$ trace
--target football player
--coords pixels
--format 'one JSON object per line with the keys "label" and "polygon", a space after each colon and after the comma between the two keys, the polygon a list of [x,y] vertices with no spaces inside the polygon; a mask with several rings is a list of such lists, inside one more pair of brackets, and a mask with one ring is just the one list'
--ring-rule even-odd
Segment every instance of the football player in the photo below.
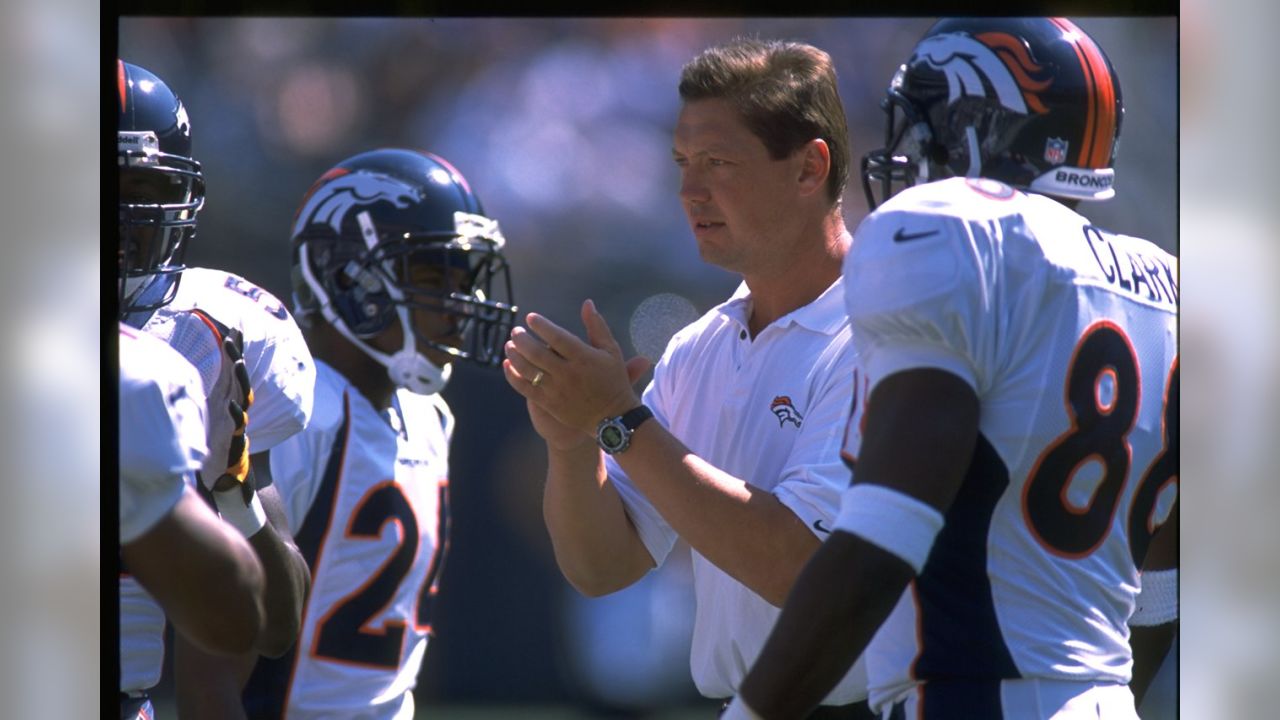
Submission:
{"label": "football player", "polygon": [[858,354],[856,389],[843,455],[854,473],[832,536],[803,572],[773,633],[727,717],[802,718],[865,647],[873,708],[889,718],[1137,718],[1130,679],[1139,675],[1130,636],[1164,627],[1164,649],[1177,614],[1176,533],[1178,482],[1178,261],[1149,241],[1099,228],[1074,209],[1078,203],[1112,198],[1122,106],[1118,77],[1099,45],[1065,18],[942,20],[929,30],[889,85],[887,146],[863,159],[864,186],[871,202],[905,184],[861,223],[844,266],[847,304]]}
{"label": "football player", "polygon": [[[432,630],[432,607],[449,540],[448,449],[454,425],[452,413],[441,395],[456,359],[496,367],[515,316],[502,233],[460,173],[441,157],[411,149],[379,149],[348,158],[323,174],[303,198],[292,230],[295,313],[304,326],[318,368],[314,412],[306,431],[278,445],[271,455],[272,472],[295,537],[313,572],[299,644],[286,657],[244,663],[192,653],[178,656],[177,679],[199,681],[203,694],[179,700],[183,718],[413,718],[413,690]],[[241,696],[240,685],[253,669]]]}
{"label": "football player", "polygon": [[[119,335],[119,414],[120,442],[119,511],[120,555],[135,579],[159,604],[178,632],[209,652],[238,653],[254,648],[265,617],[262,596],[264,582],[262,565],[245,539],[210,510],[194,490],[195,475],[207,453],[205,399],[196,370],[164,342],[120,324]],[[120,698],[129,716],[152,715],[149,699],[144,695]]]}
{"label": "football player", "polygon": [[[197,215],[204,204],[205,188],[200,164],[192,156],[191,122],[181,101],[162,79],[141,67],[117,60],[119,211],[119,312],[123,323],[165,341],[197,369],[210,408],[226,408],[236,392],[233,363],[226,359],[221,346],[226,336],[235,338],[249,377],[253,413],[241,437],[226,433],[209,433],[209,452],[200,474],[204,491],[211,491],[219,514],[246,536],[261,560],[266,577],[266,624],[258,639],[259,652],[277,657],[295,641],[309,578],[306,564],[291,538],[275,491],[270,485],[267,450],[304,427],[310,414],[315,369],[301,333],[282,303],[237,275],[211,269],[183,267],[182,255],[195,233]],[[163,658],[163,613],[125,568],[121,576],[121,692],[136,697],[158,682]],[[237,440],[247,443],[252,455],[230,467],[225,464]]]}

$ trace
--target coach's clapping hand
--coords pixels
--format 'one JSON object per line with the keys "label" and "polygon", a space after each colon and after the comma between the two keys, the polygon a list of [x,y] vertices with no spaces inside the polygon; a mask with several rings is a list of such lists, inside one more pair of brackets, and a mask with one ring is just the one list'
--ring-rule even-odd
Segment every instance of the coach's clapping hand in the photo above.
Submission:
{"label": "coach's clapping hand", "polygon": [[586,342],[541,315],[531,312],[525,317],[529,329],[515,328],[506,347],[507,359],[503,365],[508,383],[529,401],[530,415],[536,429],[554,449],[572,449],[592,440],[601,419],[621,414],[641,403],[632,385],[650,368],[650,361],[640,355],[624,362],[621,348],[591,300],[583,303],[581,314],[587,335]]}

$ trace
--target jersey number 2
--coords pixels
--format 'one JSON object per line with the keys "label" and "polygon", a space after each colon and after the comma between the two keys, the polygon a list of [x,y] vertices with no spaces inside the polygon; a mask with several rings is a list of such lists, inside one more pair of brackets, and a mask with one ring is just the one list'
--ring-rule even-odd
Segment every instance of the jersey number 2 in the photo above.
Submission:
{"label": "jersey number 2", "polygon": [[[1088,328],[1079,342],[1067,373],[1066,400],[1073,427],[1042,452],[1024,490],[1024,513],[1031,530],[1050,550],[1067,557],[1079,558],[1089,555],[1102,544],[1110,530],[1130,469],[1132,451],[1127,438],[1137,419],[1141,387],[1138,364],[1133,348],[1119,327],[1105,320]],[[1129,548],[1134,564],[1140,568],[1156,527],[1153,516],[1161,490],[1178,477],[1178,363],[1176,357],[1168,375],[1163,413],[1163,447],[1144,472],[1135,493],[1127,523]],[[1101,465],[1102,478],[1083,507],[1068,500],[1068,488],[1079,470],[1091,461]]]}
{"label": "jersey number 2", "polygon": [[[364,585],[345,597],[317,625],[314,652],[318,657],[388,669],[398,669],[402,656],[405,628],[403,621],[388,621],[377,631],[369,625],[396,600],[400,586],[412,567],[419,544],[418,524],[412,507],[398,485],[388,482],[371,489],[361,500],[353,514],[347,532],[349,538],[379,538],[387,522],[399,522],[402,532],[402,540],[392,555]],[[440,483],[436,548],[425,579],[416,598],[414,620],[419,628],[429,628],[429,614],[448,536],[448,502],[447,483]]]}

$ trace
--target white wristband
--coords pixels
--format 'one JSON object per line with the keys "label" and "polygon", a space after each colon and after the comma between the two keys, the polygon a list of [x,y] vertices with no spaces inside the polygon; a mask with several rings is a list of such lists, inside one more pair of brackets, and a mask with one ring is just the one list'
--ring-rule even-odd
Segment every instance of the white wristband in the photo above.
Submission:
{"label": "white wristband", "polygon": [[722,720],[763,720],[763,718],[758,714],[739,696],[734,698],[719,717]]}
{"label": "white wristband", "polygon": [[224,521],[236,528],[246,538],[251,537],[264,527],[267,521],[265,512],[255,491],[250,502],[246,506],[240,487],[234,487],[225,491],[216,491],[212,493],[219,513]]}
{"label": "white wristband", "polygon": [[905,561],[919,575],[935,540],[945,521],[943,515],[931,506],[906,494],[884,486],[867,483],[856,483],[842,495],[840,512],[836,519],[834,528],[856,535]]}
{"label": "white wristband", "polygon": [[1129,621],[1129,626],[1152,626],[1165,624],[1178,619],[1178,569],[1142,572],[1140,576],[1141,589],[1136,598],[1136,608]]}

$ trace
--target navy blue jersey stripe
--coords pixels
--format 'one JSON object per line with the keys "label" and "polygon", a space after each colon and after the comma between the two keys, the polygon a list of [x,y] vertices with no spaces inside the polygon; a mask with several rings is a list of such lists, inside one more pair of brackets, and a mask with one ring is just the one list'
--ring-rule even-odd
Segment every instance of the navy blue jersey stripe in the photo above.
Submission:
{"label": "navy blue jersey stripe", "polygon": [[1001,697],[1001,680],[974,682],[953,682],[937,681],[925,683],[923,687],[923,720],[1002,720],[1003,716]]}
{"label": "navy blue jersey stripe", "polygon": [[295,541],[308,566],[314,573],[316,561],[328,530],[337,496],[338,486],[349,437],[351,420],[349,399],[344,393],[344,413],[342,423],[336,435],[320,487],[303,523],[295,537]]}
{"label": "navy blue jersey stripe", "polygon": [[[295,539],[297,545],[314,577],[319,552],[331,521],[350,431],[350,414],[349,399],[344,396],[344,415],[326,466],[325,473],[314,500]],[[296,641],[286,654],[278,658],[260,657],[242,692],[242,700],[248,720],[282,720],[284,713],[298,651]]]}
{"label": "navy blue jersey stripe", "polygon": [[1003,639],[995,611],[987,565],[986,543],[995,506],[1009,484],[1009,470],[988,440],[980,434],[970,466],[954,502],[946,515],[946,525],[939,534],[921,574],[915,580],[922,648],[914,664],[914,677],[924,680],[969,678],[987,680],[1019,677],[1010,652]]}
{"label": "navy blue jersey stripe", "polygon": [[288,691],[290,677],[297,652],[297,642],[280,658],[259,658],[241,696],[246,715],[249,720],[283,720]]}

